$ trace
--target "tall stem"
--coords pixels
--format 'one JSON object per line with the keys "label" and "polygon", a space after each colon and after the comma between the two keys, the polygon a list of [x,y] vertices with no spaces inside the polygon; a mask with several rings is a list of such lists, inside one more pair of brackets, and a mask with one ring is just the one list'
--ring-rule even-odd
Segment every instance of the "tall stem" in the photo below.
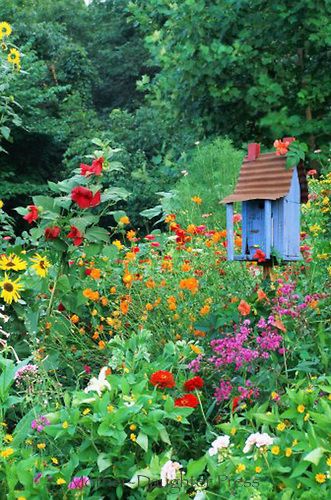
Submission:
{"label": "tall stem", "polygon": [[49,316],[52,310],[53,305],[54,301],[55,293],[57,286],[58,281],[62,271],[62,268],[64,260],[65,253],[63,252],[61,255],[57,272],[54,282],[53,287],[51,294],[50,299],[47,310],[46,315]]}

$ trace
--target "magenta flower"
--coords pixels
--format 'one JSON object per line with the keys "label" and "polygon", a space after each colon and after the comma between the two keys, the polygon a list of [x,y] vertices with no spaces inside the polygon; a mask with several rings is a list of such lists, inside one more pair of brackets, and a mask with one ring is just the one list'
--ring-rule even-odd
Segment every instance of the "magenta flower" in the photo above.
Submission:
{"label": "magenta flower", "polygon": [[42,432],[46,426],[50,425],[50,421],[44,416],[39,416],[31,422],[31,428],[35,430],[37,430],[37,432]]}
{"label": "magenta flower", "polygon": [[89,485],[90,485],[90,480],[88,476],[77,476],[72,479],[68,486],[68,489],[73,490],[81,490],[85,487]]}

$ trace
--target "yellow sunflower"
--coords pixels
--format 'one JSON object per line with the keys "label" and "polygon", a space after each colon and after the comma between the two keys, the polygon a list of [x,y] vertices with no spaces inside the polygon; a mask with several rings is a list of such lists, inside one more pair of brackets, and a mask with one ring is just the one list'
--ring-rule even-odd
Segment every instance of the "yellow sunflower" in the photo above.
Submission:
{"label": "yellow sunflower", "polygon": [[27,267],[27,263],[16,255],[14,254],[10,254],[9,256],[3,255],[0,256],[0,269],[6,271],[18,271],[25,270]]}
{"label": "yellow sunflower", "polygon": [[0,22],[0,40],[2,40],[2,38],[10,36],[11,32],[12,34],[12,29],[9,23],[7,22]]}
{"label": "yellow sunflower", "polygon": [[14,281],[9,278],[7,274],[6,272],[4,278],[0,283],[0,287],[2,288],[1,295],[0,295],[8,305],[12,303],[12,301],[16,302],[20,299],[20,295],[19,293],[22,289],[23,291],[23,287],[19,282],[19,278]]}
{"label": "yellow sunflower", "polygon": [[19,66],[20,62],[20,54],[18,50],[14,48],[11,48],[9,51],[7,58],[8,62],[15,65]]}
{"label": "yellow sunflower", "polygon": [[38,276],[42,277],[46,277],[48,273],[48,269],[51,265],[47,258],[42,256],[41,255],[37,253],[34,257],[30,259],[30,260],[35,263],[31,266],[36,272]]}

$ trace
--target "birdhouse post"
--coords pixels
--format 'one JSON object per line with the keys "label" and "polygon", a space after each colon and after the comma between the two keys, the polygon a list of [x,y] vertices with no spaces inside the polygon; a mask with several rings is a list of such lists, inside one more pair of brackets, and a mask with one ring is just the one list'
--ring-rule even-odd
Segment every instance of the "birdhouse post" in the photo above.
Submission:
{"label": "birdhouse post", "polygon": [[[291,261],[301,259],[300,250],[300,204],[308,200],[307,182],[302,162],[290,169],[286,169],[286,155],[277,155],[276,152],[260,154],[260,144],[253,143],[248,145],[248,153],[243,162],[237,184],[234,193],[222,200],[226,205],[227,239],[227,254],[228,260],[254,261],[272,263],[275,258],[282,261]],[[234,241],[235,237],[233,219],[235,202],[242,203],[242,245],[240,253],[236,252]],[[294,138],[285,138],[284,141],[291,142]]]}

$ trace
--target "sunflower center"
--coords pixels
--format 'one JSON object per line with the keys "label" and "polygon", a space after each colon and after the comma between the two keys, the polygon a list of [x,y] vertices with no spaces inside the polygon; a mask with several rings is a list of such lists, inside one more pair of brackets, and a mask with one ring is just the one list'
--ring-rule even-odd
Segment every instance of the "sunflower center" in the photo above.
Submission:
{"label": "sunflower center", "polygon": [[39,264],[39,265],[41,269],[45,269],[46,268],[45,263],[44,259],[43,261],[42,259]]}
{"label": "sunflower center", "polygon": [[4,290],[10,293],[11,292],[13,292],[14,288],[14,286],[9,282],[5,282],[3,286]]}
{"label": "sunflower center", "polygon": [[14,265],[16,264],[12,261],[8,261],[6,264],[6,267],[9,268],[16,266]]}

